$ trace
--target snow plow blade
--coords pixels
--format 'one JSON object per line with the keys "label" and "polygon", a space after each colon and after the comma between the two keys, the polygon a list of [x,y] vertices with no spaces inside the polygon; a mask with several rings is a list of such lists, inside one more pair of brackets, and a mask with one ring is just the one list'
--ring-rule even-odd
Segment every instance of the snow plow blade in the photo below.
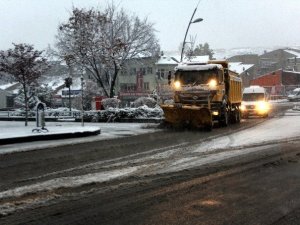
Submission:
{"label": "snow plow blade", "polygon": [[197,128],[202,127],[207,128],[205,129],[211,130],[213,124],[211,111],[208,108],[204,107],[196,106],[178,105],[174,104],[176,105],[161,105],[162,110],[163,108],[165,118],[165,122],[169,123],[174,126],[190,125]]}

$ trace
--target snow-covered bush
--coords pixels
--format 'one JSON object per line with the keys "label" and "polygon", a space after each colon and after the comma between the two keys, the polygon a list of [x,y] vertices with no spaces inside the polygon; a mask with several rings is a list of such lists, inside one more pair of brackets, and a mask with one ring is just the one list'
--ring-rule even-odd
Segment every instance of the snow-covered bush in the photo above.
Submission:
{"label": "snow-covered bush", "polygon": [[155,107],[157,103],[155,99],[150,97],[141,97],[137,99],[134,102],[134,107],[139,108],[137,107],[146,106],[150,108],[154,108]]}
{"label": "snow-covered bush", "polygon": [[159,119],[163,117],[163,112],[161,108],[160,107],[150,108],[145,105],[137,108],[121,108],[123,109],[115,108],[110,108],[106,110],[94,111],[86,111],[84,115],[85,120],[93,122],[100,122],[98,121],[107,122],[114,122],[119,121],[122,119]]}
{"label": "snow-covered bush", "polygon": [[163,116],[163,112],[161,108],[159,107],[151,108],[145,105],[140,107],[139,107],[135,109],[134,113],[134,117],[137,118],[161,118]]}
{"label": "snow-covered bush", "polygon": [[102,104],[104,108],[105,109],[114,108],[118,108],[120,103],[120,100],[115,98],[107,98],[102,100]]}
{"label": "snow-covered bush", "polygon": [[174,100],[172,99],[167,99],[169,100],[165,100],[164,103],[164,104],[169,105],[170,105],[174,104]]}

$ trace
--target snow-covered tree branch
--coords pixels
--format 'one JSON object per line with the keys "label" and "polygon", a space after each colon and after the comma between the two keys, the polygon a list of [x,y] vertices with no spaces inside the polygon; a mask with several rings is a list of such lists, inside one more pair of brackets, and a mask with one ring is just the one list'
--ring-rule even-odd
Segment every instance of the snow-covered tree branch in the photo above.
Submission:
{"label": "snow-covered tree branch", "polygon": [[74,57],[74,63],[78,66],[84,67],[87,72],[91,74],[106,97],[112,97],[115,95],[114,90],[117,77],[119,72],[124,65],[125,60],[141,57],[150,56],[156,56],[159,52],[159,46],[158,41],[155,35],[154,25],[146,19],[142,20],[135,16],[130,16],[122,9],[118,10],[114,4],[101,11],[96,9],[85,9],[73,8],[72,12],[67,22],[60,25],[58,31],[56,47],[57,47],[59,56],[63,57],[71,55]]}
{"label": "snow-covered tree branch", "polygon": [[25,126],[27,126],[28,118],[28,105],[30,96],[29,92],[29,88],[33,86],[37,83],[37,79],[49,68],[46,58],[42,57],[42,51],[34,50],[34,47],[31,45],[22,43],[20,44],[13,44],[15,48],[4,51],[0,51],[0,72],[4,72],[13,76],[15,81],[19,82],[21,84],[24,95],[25,105]]}

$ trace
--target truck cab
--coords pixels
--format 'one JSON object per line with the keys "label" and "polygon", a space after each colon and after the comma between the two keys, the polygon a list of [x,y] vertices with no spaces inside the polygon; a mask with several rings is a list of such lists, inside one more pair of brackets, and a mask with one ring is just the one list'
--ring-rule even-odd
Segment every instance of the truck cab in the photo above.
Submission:
{"label": "truck cab", "polygon": [[268,117],[269,109],[270,108],[268,102],[267,94],[265,88],[258,86],[252,86],[245,88],[243,91],[243,95],[241,108],[242,116],[243,118],[247,118],[250,116],[255,116]]}
{"label": "truck cab", "polygon": [[226,61],[211,60],[205,63],[198,62],[184,63],[180,63],[175,69],[175,78],[173,82],[169,78],[169,83],[172,84],[172,88],[174,91],[174,105],[160,105],[164,112],[165,122],[169,123],[173,125],[184,124],[190,125],[194,127],[203,127],[210,131],[215,121],[223,126],[227,126],[229,122],[240,123],[240,108],[242,96],[241,87],[242,82],[240,77],[232,71],[228,70],[228,62]]}

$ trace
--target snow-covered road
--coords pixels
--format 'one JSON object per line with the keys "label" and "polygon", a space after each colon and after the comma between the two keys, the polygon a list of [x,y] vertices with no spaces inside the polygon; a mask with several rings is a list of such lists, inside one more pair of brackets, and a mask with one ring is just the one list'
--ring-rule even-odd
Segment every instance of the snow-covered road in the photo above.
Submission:
{"label": "snow-covered road", "polygon": [[[267,147],[274,146],[279,143],[291,143],[300,141],[300,111],[288,110],[284,116],[272,118],[251,128],[242,130],[232,131],[227,135],[220,135],[219,137],[195,143],[184,142],[163,148],[153,148],[149,151],[129,155],[112,159],[99,161],[38,176],[25,180],[26,182],[30,180],[30,184],[23,185],[7,190],[0,191],[0,211],[3,215],[22,209],[39,205],[57,199],[61,197],[57,190],[78,187],[96,183],[98,184],[131,176],[138,177],[142,177],[181,171],[213,163],[234,157],[241,156],[251,153],[262,151]],[[93,141],[108,138],[113,138],[124,135],[132,135],[144,133],[155,132],[157,128],[152,128],[144,124],[101,124],[102,134],[98,137],[89,137],[87,141]],[[13,145],[4,150],[1,146],[1,153],[17,151],[20,146]],[[42,143],[38,143],[38,145],[28,146],[28,149],[42,148]],[[50,147],[58,145],[59,143],[48,142],[43,145]],[[29,201],[23,198],[33,194],[33,198]],[[68,126],[75,126],[76,124],[69,123]],[[75,140],[67,140],[68,144]],[[13,203],[8,199],[15,199]],[[99,124],[91,124],[95,126],[99,126]],[[80,144],[80,139],[76,141]],[[105,137],[101,136],[106,133]]]}

